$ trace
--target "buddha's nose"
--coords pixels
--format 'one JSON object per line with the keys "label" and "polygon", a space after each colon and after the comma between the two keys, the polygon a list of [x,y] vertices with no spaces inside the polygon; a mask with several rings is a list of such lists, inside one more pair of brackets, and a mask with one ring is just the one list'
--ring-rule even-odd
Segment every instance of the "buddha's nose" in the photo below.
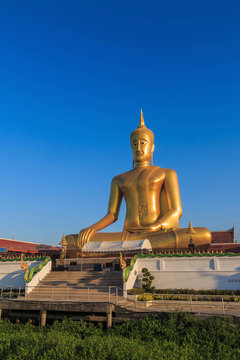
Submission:
{"label": "buddha's nose", "polygon": [[141,147],[141,146],[140,142],[138,142],[137,149],[140,153]]}

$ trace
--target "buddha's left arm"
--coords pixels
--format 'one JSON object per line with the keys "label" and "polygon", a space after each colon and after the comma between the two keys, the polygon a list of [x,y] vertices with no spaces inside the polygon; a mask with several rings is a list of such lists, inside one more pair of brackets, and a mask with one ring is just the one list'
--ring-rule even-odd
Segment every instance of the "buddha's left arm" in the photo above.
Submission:
{"label": "buddha's left arm", "polygon": [[168,204],[169,209],[168,211],[164,216],[159,219],[159,221],[162,225],[162,228],[168,228],[178,226],[178,223],[179,219],[182,215],[182,208],[179,187],[177,175],[175,171],[171,169],[168,170],[166,170],[165,179],[164,183]]}

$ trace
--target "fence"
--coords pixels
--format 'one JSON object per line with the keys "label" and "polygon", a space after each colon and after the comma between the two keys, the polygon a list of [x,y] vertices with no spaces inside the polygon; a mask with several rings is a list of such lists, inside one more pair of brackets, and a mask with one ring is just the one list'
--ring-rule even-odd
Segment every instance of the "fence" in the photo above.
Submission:
{"label": "fence", "polygon": [[11,287],[5,289],[1,289],[0,295],[0,299],[22,299],[38,301],[57,301],[66,302],[70,301],[79,302],[101,302],[118,303],[119,299],[123,294],[123,289],[116,286],[108,286],[95,288],[91,287],[85,287],[75,286],[71,287],[61,286],[49,287],[51,286],[42,287],[38,288],[33,286],[34,290],[30,292],[28,296],[25,292],[24,289],[20,288],[16,289]]}
{"label": "fence", "polygon": [[[238,300],[238,302],[230,302],[226,300],[230,297],[227,295],[218,295],[220,301],[211,301],[204,299],[207,295],[197,295],[198,300],[195,302],[196,295],[188,295],[180,294],[185,300],[167,300],[166,297],[169,297],[169,294],[158,294],[160,300],[148,301],[127,301],[122,299],[123,289],[115,286],[94,288],[88,287],[71,287],[71,288],[57,286],[59,287],[41,287],[41,290],[37,288],[27,296],[25,297],[24,289],[20,288],[18,289],[10,287],[7,289],[1,289],[0,294],[0,300],[23,300],[59,302],[76,302],[80,303],[91,302],[95,303],[98,302],[113,303],[125,307],[126,309],[139,312],[160,312],[179,311],[214,314],[224,314],[234,315],[240,317],[240,296],[235,296]],[[208,295],[207,298],[216,298],[216,295]],[[171,296],[179,297],[179,294],[171,294]]]}
{"label": "fence", "polygon": [[[186,297],[185,300],[168,300],[169,294],[158,294],[160,300],[148,301],[135,301],[132,306],[132,310],[144,310],[151,312],[160,312],[179,311],[200,313],[217,314],[224,314],[234,315],[240,317],[240,296],[234,296],[235,300],[237,298],[239,302],[232,302],[228,300],[230,296],[224,295],[219,295],[219,300],[217,301],[206,300],[206,295],[197,295],[198,300],[194,300],[194,295],[180,295]],[[208,295],[207,297],[213,299],[217,297]],[[179,294],[170,294],[173,296],[179,297]]]}

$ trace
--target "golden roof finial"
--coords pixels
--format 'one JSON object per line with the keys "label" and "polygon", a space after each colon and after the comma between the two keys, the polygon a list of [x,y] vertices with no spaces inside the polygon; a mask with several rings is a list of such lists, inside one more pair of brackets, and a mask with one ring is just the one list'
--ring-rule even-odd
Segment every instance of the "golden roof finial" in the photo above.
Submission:
{"label": "golden roof finial", "polygon": [[63,233],[62,239],[60,243],[59,244],[63,246],[61,247],[66,246],[68,245],[68,243],[65,237],[65,233]]}
{"label": "golden roof finial", "polygon": [[142,108],[141,107],[140,115],[139,124],[138,128],[146,128],[143,116]]}
{"label": "golden roof finial", "polygon": [[186,232],[186,233],[193,234],[196,232],[193,226],[192,225],[191,220],[189,220],[189,223],[188,228]]}

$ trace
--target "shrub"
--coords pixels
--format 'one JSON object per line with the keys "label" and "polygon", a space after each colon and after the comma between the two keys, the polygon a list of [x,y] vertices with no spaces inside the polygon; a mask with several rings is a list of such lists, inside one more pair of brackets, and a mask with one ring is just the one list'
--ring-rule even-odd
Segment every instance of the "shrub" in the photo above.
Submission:
{"label": "shrub", "polygon": [[142,289],[146,292],[154,293],[155,289],[156,288],[151,286],[152,284],[153,279],[154,281],[154,276],[152,276],[150,272],[149,272],[147,268],[143,268],[142,271],[143,275],[143,279],[141,280],[145,283],[142,285]]}
{"label": "shrub", "polygon": [[144,295],[139,295],[137,298],[138,301],[149,301],[154,300],[154,295],[152,294],[142,294]]}

